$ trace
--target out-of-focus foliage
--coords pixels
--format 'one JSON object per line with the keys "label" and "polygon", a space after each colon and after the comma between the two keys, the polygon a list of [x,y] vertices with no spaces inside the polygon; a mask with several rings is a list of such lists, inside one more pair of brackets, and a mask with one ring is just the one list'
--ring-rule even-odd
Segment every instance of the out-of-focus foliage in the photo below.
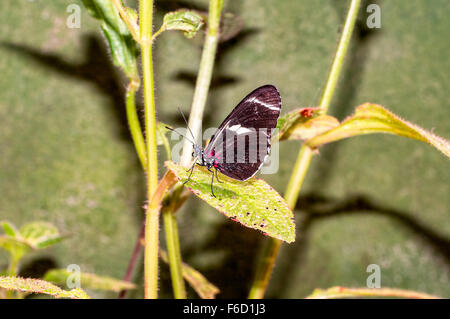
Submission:
{"label": "out-of-focus foliage", "polygon": [[[46,251],[46,256],[62,268],[75,262],[85,271],[121,278],[124,274],[141,224],[146,185],[124,120],[124,83],[113,65],[97,21],[82,9],[81,29],[69,29],[65,23],[68,16],[66,1],[0,1],[0,73],[0,218],[21,225],[33,220],[49,221],[70,237]],[[298,234],[295,244],[283,246],[266,297],[304,297],[318,287],[346,286],[359,287],[366,285],[368,264],[380,264],[383,286],[417,290],[444,297],[450,297],[450,263],[448,253],[450,226],[448,211],[450,204],[448,159],[424,143],[388,135],[376,134],[321,146],[308,173],[295,214]],[[450,138],[448,98],[449,43],[443,36],[449,27],[448,13],[450,5],[446,0],[398,0],[381,2],[382,29],[368,29],[365,25],[367,14],[363,6],[344,70],[329,114],[341,120],[352,113],[355,106],[369,101],[388,107],[393,113],[443,137]],[[248,91],[271,82],[279,88],[283,100],[282,115],[299,107],[317,105],[341,28],[347,5],[346,1],[249,1],[226,1],[225,11],[237,13],[244,23],[239,35],[220,45],[203,128],[216,127]],[[222,291],[216,297],[245,297],[262,234],[230,221],[193,196],[178,213],[183,260],[203,274]],[[178,32],[166,32],[155,41],[155,65],[158,120],[173,126],[184,126],[176,107],[187,110],[192,100],[193,88],[200,56],[199,35],[190,41]],[[281,194],[285,188],[301,142],[287,141],[279,144],[280,164],[278,174],[261,176]],[[164,14],[177,9],[176,1],[157,1],[155,26],[161,25]],[[161,267],[161,297],[172,297],[168,268]],[[208,0],[190,2],[194,10],[206,11]],[[92,297],[116,297],[110,292],[93,292]],[[6,264],[7,253],[0,255],[0,264]],[[142,296],[138,290],[129,292],[130,297]]]}

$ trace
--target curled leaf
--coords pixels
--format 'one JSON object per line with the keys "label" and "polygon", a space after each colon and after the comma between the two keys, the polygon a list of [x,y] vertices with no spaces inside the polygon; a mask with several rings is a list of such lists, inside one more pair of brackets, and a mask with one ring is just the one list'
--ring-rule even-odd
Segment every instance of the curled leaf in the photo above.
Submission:
{"label": "curled leaf", "polygon": [[33,250],[42,249],[50,246],[63,240],[66,236],[62,236],[54,225],[46,222],[33,222],[25,225],[18,230],[17,230],[15,226],[10,223],[3,221],[2,224],[5,234],[0,236],[0,247],[10,253],[14,260],[20,260],[24,255]]}
{"label": "curled leaf", "polygon": [[[182,270],[182,274],[184,278],[191,286],[197,293],[202,299],[214,299],[215,297],[220,291],[216,286],[211,283],[199,272],[187,264],[183,262],[181,263]],[[164,262],[168,263],[168,259],[167,252],[163,250],[160,250],[160,254],[161,258]]]}
{"label": "curled leaf", "polygon": [[11,256],[13,260],[17,261],[19,260],[25,255],[33,249],[30,245],[14,237],[11,237],[6,235],[2,235],[1,237],[0,235],[0,248],[3,249],[8,252]]}
{"label": "curled leaf", "polygon": [[[114,278],[103,276],[99,276],[95,274],[82,272],[80,275],[80,283],[83,288],[90,288],[92,289],[119,292],[122,290],[135,289],[136,287],[133,283],[116,279]],[[65,285],[69,276],[73,276],[74,272],[70,272],[65,269],[53,269],[48,271],[45,275],[43,279],[50,282],[61,285]]]}
{"label": "curled leaf", "polygon": [[401,118],[379,105],[367,103],[356,108],[355,113],[342,122],[338,127],[327,131],[311,139],[306,142],[310,147],[315,148],[327,143],[354,136],[366,134],[379,133],[384,133],[393,134],[410,138],[425,142],[435,147],[445,155],[450,158],[450,141],[436,135],[420,127]]}
{"label": "curled leaf", "polygon": [[200,14],[192,10],[182,9],[176,11],[167,13],[164,17],[163,22],[162,30],[177,30],[182,31],[187,38],[193,38],[200,29],[204,23],[203,18]]}
{"label": "curled leaf", "polygon": [[18,231],[14,225],[6,221],[1,221],[0,224],[3,228],[5,235],[12,237],[16,237]]}
{"label": "curled leaf", "polygon": [[289,113],[280,118],[277,123],[277,127],[279,132],[274,138],[280,141],[287,140],[305,140],[310,139],[317,135],[339,126],[339,121],[334,117],[327,115],[322,115],[319,108],[302,108]]}
{"label": "curled leaf", "polygon": [[34,222],[24,225],[20,230],[20,236],[17,238],[28,244],[34,249],[40,249],[48,247],[63,240],[66,236],[60,235],[59,231],[53,224],[46,222]]}
{"label": "curled leaf", "polygon": [[0,277],[0,288],[1,288],[29,293],[37,293],[50,295],[56,298],[86,299],[90,298],[82,289],[78,288],[70,290],[71,291],[64,290],[46,281],[37,279],[14,277]]}
{"label": "curled leaf", "polygon": [[[82,0],[82,1],[90,15],[101,21],[101,28],[108,42],[114,64],[122,69],[126,73],[128,77],[137,77],[137,51],[136,44],[128,28],[121,18],[117,9],[111,0]],[[130,10],[126,11],[130,14]]]}
{"label": "curled leaf", "polygon": [[306,298],[309,299],[334,299],[338,298],[359,297],[389,297],[421,299],[440,299],[440,297],[435,296],[419,292],[408,290],[399,289],[391,288],[350,288],[338,286],[326,289],[315,289],[311,295]]}
{"label": "curled leaf", "polygon": [[[295,226],[293,214],[286,202],[271,186],[261,179],[253,178],[243,182],[232,179],[222,174],[218,176],[223,183],[214,182],[214,192],[216,197],[212,196],[210,187],[211,183],[211,173],[204,167],[195,166],[191,179],[185,184],[194,194],[233,220],[238,222],[247,227],[259,230],[272,237],[285,241],[289,243],[295,241]],[[185,167],[174,164],[173,162],[167,161],[166,165],[182,182],[186,181],[189,175]]]}
{"label": "curled leaf", "polygon": [[136,25],[138,24],[138,14],[134,9],[127,7],[126,6],[125,10],[132,22]]}

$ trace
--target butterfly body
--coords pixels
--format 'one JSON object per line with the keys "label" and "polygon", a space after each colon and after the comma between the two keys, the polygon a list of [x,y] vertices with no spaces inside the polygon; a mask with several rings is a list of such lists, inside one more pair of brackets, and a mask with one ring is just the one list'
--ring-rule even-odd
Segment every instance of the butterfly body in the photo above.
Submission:
{"label": "butterfly body", "polygon": [[194,164],[191,168],[189,178],[185,183],[190,179],[195,165],[205,166],[212,174],[211,187],[211,192],[214,197],[213,187],[214,175],[219,182],[217,171],[227,176],[237,180],[244,181],[252,177],[259,171],[270,151],[270,141],[273,129],[275,129],[281,108],[281,98],[276,88],[272,85],[265,85],[256,89],[249,94],[236,106],[219,127],[211,139],[209,144],[203,150],[200,145],[194,144],[193,156],[195,159]]}

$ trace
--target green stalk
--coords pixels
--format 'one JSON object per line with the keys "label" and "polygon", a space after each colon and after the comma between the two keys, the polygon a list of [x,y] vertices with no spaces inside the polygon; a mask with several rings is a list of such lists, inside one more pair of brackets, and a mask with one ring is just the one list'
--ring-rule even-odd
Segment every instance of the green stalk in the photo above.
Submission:
{"label": "green stalk", "polygon": [[184,187],[179,187],[174,190],[174,192],[169,200],[170,204],[162,209],[162,213],[164,222],[169,263],[174,294],[176,299],[187,299],[184,279],[182,273],[182,263],[180,246],[179,242],[178,229],[176,217],[176,209],[177,203],[176,198],[178,200]]}
{"label": "green stalk", "polygon": [[[201,131],[202,118],[210,86],[218,42],[218,32],[221,12],[223,5],[223,0],[210,0],[208,20],[208,29],[202,54],[200,64],[189,120],[189,125],[195,137],[199,136]],[[181,270],[181,255],[178,234],[177,222],[175,213],[176,209],[171,205],[162,211],[164,220],[165,230],[168,250],[169,264],[175,298],[186,298],[186,294],[184,281]],[[183,147],[183,153],[181,159],[181,165],[188,166],[191,161],[192,145],[189,141],[185,141]],[[176,203],[180,198],[181,190],[173,196],[171,202]]]}
{"label": "green stalk", "polygon": [[[147,159],[147,200],[151,200],[158,183],[156,129],[154,89],[152,50],[153,0],[141,0],[139,9],[142,61],[143,82],[144,90],[144,104]],[[145,230],[144,266],[145,299],[156,299],[158,291],[158,259],[159,237],[159,209],[152,209],[149,204],[146,213]]]}
{"label": "green stalk", "polygon": [[[18,271],[18,266],[20,261],[23,256],[24,255],[18,254],[20,255],[15,254],[11,254],[10,257],[11,258],[9,263],[8,272],[8,276],[13,277],[15,277],[17,275]],[[13,299],[14,295],[16,294],[17,297],[18,292],[16,292],[12,290],[7,290],[6,293],[7,298],[9,299]]]}
{"label": "green stalk", "polygon": [[[218,32],[221,12],[223,5],[223,0],[210,0],[208,20],[208,29],[201,58],[195,89],[189,120],[189,126],[195,137],[199,137],[201,134],[201,130],[203,114],[210,86],[219,36]],[[188,140],[184,140],[183,151],[181,159],[181,165],[188,166],[192,159],[192,145]]]}
{"label": "green stalk", "polygon": [[126,96],[126,107],[127,119],[134,145],[142,166],[145,172],[147,169],[147,157],[145,141],[143,135],[136,108],[135,97],[136,92],[139,88],[140,85],[139,78],[134,78],[136,79],[131,79],[127,89]]}
{"label": "green stalk", "polygon": [[[345,23],[333,61],[324,90],[319,103],[320,107],[324,115],[327,112],[343,65],[357,17],[361,0],[352,0],[347,15]],[[265,292],[272,273],[275,260],[281,246],[281,241],[276,239],[270,238],[263,249],[262,258],[258,264],[254,281],[249,294],[249,299],[258,299],[263,298]],[[295,166],[285,193],[285,198],[290,208],[294,209],[313,154],[312,149],[303,144],[300,149]]]}
{"label": "green stalk", "polygon": [[113,3],[118,11],[122,19],[127,26],[134,40],[138,43],[140,43],[140,40],[138,27],[136,24],[129,15],[122,3],[122,0],[113,0]]}

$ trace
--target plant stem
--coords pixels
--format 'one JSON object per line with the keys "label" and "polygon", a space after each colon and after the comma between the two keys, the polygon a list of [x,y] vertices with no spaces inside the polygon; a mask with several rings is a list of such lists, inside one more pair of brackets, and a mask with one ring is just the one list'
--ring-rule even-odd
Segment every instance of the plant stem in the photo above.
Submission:
{"label": "plant stem", "polygon": [[[251,288],[249,295],[249,299],[259,299],[263,298],[266,289],[271,276],[275,261],[282,243],[282,241],[275,238],[268,238],[264,244],[262,253],[262,257],[258,265],[254,283]],[[306,174],[312,155],[311,157],[312,152],[310,148],[302,146],[298,155],[296,163],[284,196],[290,208],[294,209],[300,189]]]}
{"label": "plant stem", "polygon": [[[343,65],[345,56],[348,49],[351,37],[359,10],[361,0],[352,0],[347,15],[345,23],[333,61],[323,93],[320,100],[319,105],[324,114],[327,112]],[[249,299],[258,299],[263,298],[265,292],[272,272],[275,260],[281,246],[281,241],[270,237],[269,241],[264,248],[262,257],[257,267],[255,278],[249,294]],[[298,156],[285,193],[285,198],[290,208],[294,209],[313,154],[313,150],[303,143],[300,149]]]}
{"label": "plant stem", "polygon": [[[18,266],[20,261],[22,257],[22,255],[11,254],[10,256],[10,260],[8,270],[8,276],[10,277],[14,277],[17,275],[18,271]],[[7,289],[6,294],[7,299],[13,299],[15,295],[17,296],[18,292],[13,290],[8,290]]]}
{"label": "plant stem", "polygon": [[152,38],[152,42],[154,42],[158,36],[164,32],[165,30],[165,26],[163,25],[158,31],[153,34]]}
{"label": "plant stem", "polygon": [[177,224],[176,215],[176,206],[177,202],[173,199],[179,199],[180,195],[183,190],[183,186],[173,191],[175,192],[169,200],[170,204],[162,209],[162,213],[164,221],[166,240],[168,252],[169,264],[171,275],[173,291],[176,299],[187,299],[185,285],[182,273],[182,263]]}
{"label": "plant stem", "polygon": [[[145,223],[142,223],[141,229],[131,257],[129,264],[127,268],[126,274],[123,279],[125,281],[130,282],[135,267],[139,256],[141,251],[142,243],[141,241],[145,240]],[[127,290],[124,289],[119,292],[118,298],[122,299],[125,298]]]}
{"label": "plant stem", "polygon": [[[210,0],[208,20],[208,28],[200,63],[199,72],[197,77],[195,89],[189,120],[189,126],[194,135],[197,139],[201,134],[201,130],[203,114],[210,86],[213,70],[215,57],[217,49],[219,36],[218,32],[221,12],[223,5],[223,0]],[[183,147],[183,151],[181,159],[181,165],[188,166],[192,159],[192,143],[185,139]]]}
{"label": "plant stem", "polygon": [[140,40],[138,27],[135,22],[131,19],[129,15],[123,6],[121,0],[112,0],[120,15],[122,19],[127,26],[134,40],[138,43],[140,43]]}
{"label": "plant stem", "polygon": [[[156,216],[156,223],[159,218],[159,214],[165,194],[179,181],[172,172],[173,171],[168,170],[163,177],[160,182],[151,199],[148,204],[147,211],[147,216]],[[156,250],[156,267],[158,261],[159,253],[158,249],[153,250],[149,252],[147,246],[149,241],[147,240],[150,236],[150,239],[159,238],[153,234],[148,235],[147,231],[148,219],[146,219],[145,238],[144,259],[149,256],[153,258],[153,254]],[[151,284],[145,286],[146,299],[154,299],[157,297],[157,285],[153,282],[148,283]],[[154,274],[150,273],[152,280]],[[156,290],[148,290],[149,287]],[[145,264],[144,268],[149,265]],[[155,219],[150,221],[155,222]],[[154,262],[152,258],[151,262]],[[157,272],[156,274],[156,280],[157,278]]]}
{"label": "plant stem", "polygon": [[134,79],[131,79],[127,89],[126,96],[126,107],[127,119],[134,145],[142,166],[145,172],[147,169],[147,157],[145,141],[142,132],[141,126],[139,121],[138,114],[136,109],[135,96],[136,91],[139,89],[140,84],[138,78]]}
{"label": "plant stem", "polygon": [[348,11],[346,20],[333,61],[323,93],[320,100],[319,106],[322,110],[324,114],[327,112],[339,78],[339,75],[341,71],[349,45],[353,31],[360,6],[361,0],[352,0]]}
{"label": "plant stem", "polygon": [[[200,135],[202,119],[210,85],[214,65],[214,61],[218,43],[218,31],[221,11],[223,4],[223,0],[210,0],[208,22],[208,29],[203,50],[190,114],[189,119],[189,125],[195,137]],[[169,207],[163,210],[163,214],[168,251],[169,264],[175,298],[186,298],[184,280],[182,276],[181,257],[176,217],[175,213],[176,207]],[[185,140],[183,147],[183,153],[181,159],[181,164],[187,166],[191,162],[192,144]],[[171,203],[177,203],[181,194],[181,190],[173,195]]]}
{"label": "plant stem", "polygon": [[[153,0],[140,0],[140,26],[143,80],[144,90],[145,128],[146,133],[147,165],[147,197],[150,202],[158,183],[156,129],[154,87],[152,49],[152,44],[151,40],[152,36],[153,14]],[[145,276],[145,299],[156,299],[158,287],[158,259],[159,237],[159,209],[154,210],[149,203],[146,213],[145,244],[145,256],[144,260]]]}
{"label": "plant stem", "polygon": [[[135,97],[136,92],[139,88],[140,84],[138,76],[135,78],[130,78],[130,82],[127,89],[126,96],[126,107],[127,119],[136,152],[137,153],[142,167],[145,172],[147,169],[147,154],[145,142],[138,116],[136,108]],[[144,222],[138,238],[134,249],[125,275],[123,279],[125,281],[131,281],[131,277],[142,247],[140,240],[145,234],[145,222]],[[122,299],[126,297],[127,290],[123,290],[119,292],[118,298]]]}

